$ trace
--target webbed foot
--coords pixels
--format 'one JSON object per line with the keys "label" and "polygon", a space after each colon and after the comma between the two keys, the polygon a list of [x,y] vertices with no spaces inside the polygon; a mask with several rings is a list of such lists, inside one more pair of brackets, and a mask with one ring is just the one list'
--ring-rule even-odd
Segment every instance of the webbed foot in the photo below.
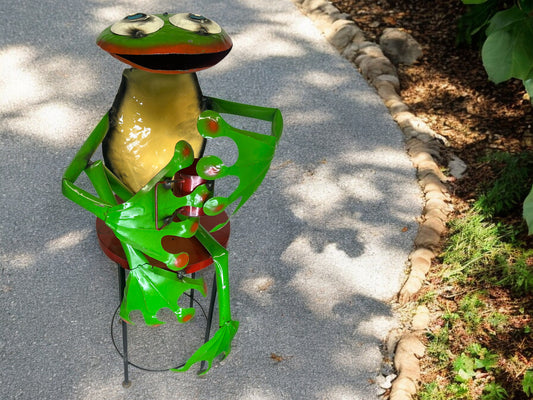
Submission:
{"label": "webbed foot", "polygon": [[171,370],[175,372],[183,372],[188,370],[195,363],[203,361],[207,362],[207,368],[200,371],[199,375],[203,375],[211,368],[213,360],[223,353],[223,358],[230,354],[232,340],[238,330],[239,322],[237,321],[228,321],[218,329],[218,330],[212,338],[198,349],[187,361],[181,368],[173,369]]}

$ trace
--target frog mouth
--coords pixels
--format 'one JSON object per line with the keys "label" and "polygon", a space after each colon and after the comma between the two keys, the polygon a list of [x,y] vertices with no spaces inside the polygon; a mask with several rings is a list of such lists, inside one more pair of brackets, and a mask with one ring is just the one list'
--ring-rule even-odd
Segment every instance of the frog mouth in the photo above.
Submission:
{"label": "frog mouth", "polygon": [[231,48],[219,52],[195,54],[112,54],[114,57],[135,67],[151,71],[179,72],[196,71],[208,68],[216,64],[224,58],[229,52]]}

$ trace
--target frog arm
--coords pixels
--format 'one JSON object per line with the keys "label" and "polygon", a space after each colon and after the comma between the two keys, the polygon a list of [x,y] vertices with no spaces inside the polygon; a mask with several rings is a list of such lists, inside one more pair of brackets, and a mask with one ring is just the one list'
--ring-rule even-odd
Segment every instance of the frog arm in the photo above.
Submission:
{"label": "frog arm", "polygon": [[277,142],[280,139],[283,128],[283,121],[281,113],[279,109],[273,108],[250,105],[239,103],[229,101],[211,97],[206,97],[206,105],[207,109],[214,111],[218,113],[223,113],[240,116],[258,119],[271,122],[271,134],[275,137]]}
{"label": "frog arm", "polygon": [[212,256],[215,268],[218,293],[219,323],[219,328],[212,338],[201,346],[187,361],[183,366],[172,371],[181,372],[188,370],[193,364],[203,361],[207,361],[207,367],[199,372],[200,376],[204,374],[210,369],[214,359],[221,355],[225,358],[231,352],[231,343],[239,327],[239,322],[231,319],[229,284],[228,251],[213,238],[207,230],[200,226],[197,232],[196,237],[209,252]]}
{"label": "frog arm", "polygon": [[[103,218],[108,208],[116,203],[113,192],[113,190],[122,197],[131,197],[131,192],[99,161],[92,163],[90,159],[103,140],[107,132],[109,125],[109,117],[107,113],[97,125],[77,153],[65,172],[62,179],[62,191],[65,197],[91,212],[100,218]],[[83,171],[87,174],[97,193],[98,197],[76,186],[75,183]]]}
{"label": "frog arm", "polygon": [[[223,211],[230,204],[240,199],[234,213],[249,199],[261,183],[269,169],[276,147],[281,135],[283,124],[280,111],[276,109],[263,107],[246,105],[213,98],[206,98],[207,110],[201,113],[197,123],[198,130],[203,137],[210,139],[215,139],[221,137],[230,137],[235,143],[238,150],[238,160],[231,166],[225,166],[221,159],[215,156],[208,156],[201,159],[197,165],[197,174],[205,179],[218,179],[230,175],[238,177],[240,185],[227,197],[215,197],[207,201],[204,206],[204,210],[207,215],[216,215]],[[242,130],[232,127],[218,113],[225,113],[259,119],[272,122],[270,135]],[[223,224],[222,224],[212,230],[220,229]]]}
{"label": "frog arm", "polygon": [[109,208],[105,213],[103,220],[112,230],[120,241],[131,245],[145,254],[162,262],[171,270],[176,271],[184,268],[188,265],[189,259],[186,253],[171,254],[165,250],[162,244],[162,239],[166,236],[175,236],[188,238],[194,235],[199,225],[198,218],[191,217],[180,220],[177,211],[185,206],[202,207],[210,193],[205,184],[197,186],[191,194],[180,197],[175,196],[170,185],[176,172],[191,165],[194,159],[194,154],[190,145],[185,141],[181,141],[176,144],[174,155],[170,162],[163,168],[142,188],[134,195],[122,203]]}

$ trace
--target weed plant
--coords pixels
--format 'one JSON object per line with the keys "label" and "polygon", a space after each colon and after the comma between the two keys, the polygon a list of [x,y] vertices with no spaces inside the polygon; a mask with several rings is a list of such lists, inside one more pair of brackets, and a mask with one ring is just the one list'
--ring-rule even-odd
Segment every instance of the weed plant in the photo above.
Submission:
{"label": "weed plant", "polygon": [[525,236],[525,224],[512,222],[517,219],[504,218],[512,214],[527,194],[533,175],[533,157],[522,155],[507,155],[495,154],[491,160],[498,169],[498,176],[491,187],[485,188],[467,213],[449,222],[449,237],[441,258],[441,270],[433,272],[432,280],[446,284],[446,290],[429,292],[423,298],[424,303],[440,311],[440,316],[427,334],[427,344],[428,364],[438,378],[423,386],[418,395],[418,400],[435,399],[480,400],[530,399],[533,394],[533,337],[531,327],[531,316],[533,300],[533,252],[523,240]]}

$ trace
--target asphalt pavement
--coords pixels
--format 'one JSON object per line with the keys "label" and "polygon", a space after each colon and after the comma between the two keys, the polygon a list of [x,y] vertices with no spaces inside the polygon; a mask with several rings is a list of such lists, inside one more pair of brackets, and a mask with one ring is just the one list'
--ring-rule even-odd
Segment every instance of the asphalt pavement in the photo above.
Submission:
{"label": "asphalt pavement", "polygon": [[[0,208],[0,399],[264,399],[377,399],[377,388],[372,382],[381,371],[381,342],[398,322],[388,302],[398,291],[405,276],[405,264],[412,246],[422,202],[413,167],[405,153],[402,134],[377,95],[350,63],[342,58],[289,0],[163,1],[90,0],[40,1],[2,2],[0,33]],[[61,175],[89,133],[112,104],[124,66],[95,45],[97,33],[115,21],[135,12],[197,12],[215,20],[233,37],[234,49],[219,65],[198,74],[203,94],[243,103],[280,108],[286,125],[271,170],[259,190],[234,218],[229,248],[232,310],[240,325],[230,356],[200,379],[193,371],[184,374],[130,369],[131,388],[122,388],[122,362],[113,345],[110,329],[113,325],[115,341],[120,341],[113,315],[118,304],[117,267],[99,250],[92,215],[61,196]],[[136,349],[137,363],[150,369],[172,366],[174,346],[191,344],[192,336],[138,329],[131,338],[146,343]],[[247,129],[264,129],[264,124],[244,120]],[[231,152],[231,144],[224,143],[216,151]]]}

